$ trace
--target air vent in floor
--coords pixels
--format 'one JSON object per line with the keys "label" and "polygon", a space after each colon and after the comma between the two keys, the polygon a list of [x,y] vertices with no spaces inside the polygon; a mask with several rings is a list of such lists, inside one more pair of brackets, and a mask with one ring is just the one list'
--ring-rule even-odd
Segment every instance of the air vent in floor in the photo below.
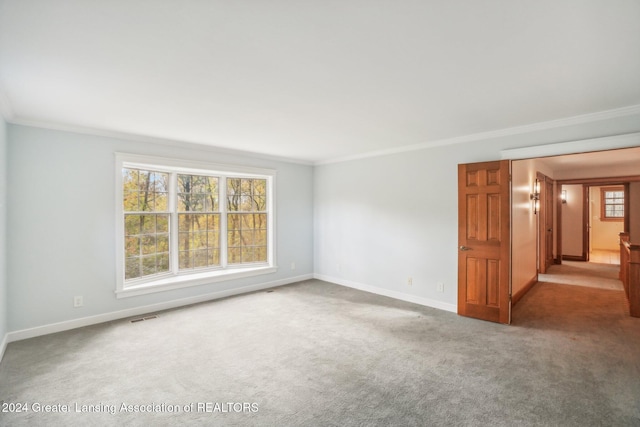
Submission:
{"label": "air vent in floor", "polygon": [[159,316],[155,315],[150,315],[152,316],[141,317],[143,318],[138,318],[130,320],[130,323],[134,323],[143,321],[148,320],[156,319]]}

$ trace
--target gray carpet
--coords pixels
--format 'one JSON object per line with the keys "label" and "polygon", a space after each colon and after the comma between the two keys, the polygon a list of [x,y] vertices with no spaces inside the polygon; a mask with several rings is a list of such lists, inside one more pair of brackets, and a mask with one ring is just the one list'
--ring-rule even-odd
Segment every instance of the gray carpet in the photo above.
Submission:
{"label": "gray carpet", "polygon": [[[135,323],[123,320],[12,343],[0,365],[0,401],[27,403],[29,413],[0,413],[0,425],[74,426],[97,425],[330,426],[547,425],[566,426],[640,426],[640,319],[629,318],[621,291],[545,283],[537,284],[514,309],[514,326],[505,326],[472,319],[315,280],[160,313],[158,318]],[[72,413],[45,413],[32,410],[33,404],[66,405]],[[158,412],[122,412],[123,403]],[[93,408],[99,412],[76,412],[76,404],[80,410]],[[179,413],[167,412],[171,405],[178,406]]]}

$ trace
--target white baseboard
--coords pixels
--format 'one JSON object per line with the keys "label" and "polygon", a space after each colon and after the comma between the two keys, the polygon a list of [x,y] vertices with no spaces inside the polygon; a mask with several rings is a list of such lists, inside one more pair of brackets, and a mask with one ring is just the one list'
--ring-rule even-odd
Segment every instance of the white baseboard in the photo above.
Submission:
{"label": "white baseboard", "polygon": [[344,279],[329,276],[321,274],[315,274],[312,276],[316,279],[372,293],[392,298],[442,310],[457,313],[457,305],[446,303],[439,301],[407,294],[373,286],[360,283]]}
{"label": "white baseboard", "polygon": [[8,345],[9,333],[5,334],[1,342],[0,343],[0,363],[2,360],[6,349],[7,343]]}
{"label": "white baseboard", "polygon": [[159,311],[193,304],[275,287],[312,279],[313,274],[308,274],[290,278],[237,288],[220,291],[197,296],[179,299],[156,304],[148,305],[112,312],[65,321],[11,332],[6,335],[1,347],[3,355],[6,344],[21,340],[68,330],[91,325]]}

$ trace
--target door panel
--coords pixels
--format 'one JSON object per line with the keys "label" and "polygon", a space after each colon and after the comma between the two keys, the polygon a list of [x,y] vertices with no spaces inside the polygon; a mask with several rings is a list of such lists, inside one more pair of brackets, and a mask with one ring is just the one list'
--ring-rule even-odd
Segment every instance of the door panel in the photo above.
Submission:
{"label": "door panel", "polygon": [[510,295],[510,200],[509,161],[491,162],[459,165],[458,174],[459,193],[458,280],[458,314],[501,323],[510,323],[511,300]]}
{"label": "door panel", "polygon": [[553,212],[555,196],[554,195],[554,181],[550,178],[539,172],[537,172],[537,178],[540,183],[540,208],[538,214],[538,246],[539,250],[538,261],[538,272],[544,275],[553,262]]}

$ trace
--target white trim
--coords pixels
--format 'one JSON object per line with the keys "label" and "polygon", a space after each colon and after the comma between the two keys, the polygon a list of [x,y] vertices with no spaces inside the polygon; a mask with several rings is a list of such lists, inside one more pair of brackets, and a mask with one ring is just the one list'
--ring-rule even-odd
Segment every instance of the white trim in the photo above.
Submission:
{"label": "white trim", "polygon": [[[239,278],[249,277],[276,272],[276,268],[275,227],[275,193],[277,170],[160,157],[155,156],[115,152],[115,167],[116,275],[116,298],[129,297],[176,289]],[[170,243],[172,261],[170,271],[160,276],[150,276],[126,282],[124,276],[124,228],[122,199],[123,195],[122,170],[123,167],[147,169],[164,172],[172,175],[169,184],[169,208],[167,212],[171,218],[171,235],[170,242],[177,242],[177,228],[175,190],[175,174],[180,173],[211,175],[223,178],[232,177],[265,179],[267,184],[267,263],[227,266],[225,256],[219,268],[198,272],[179,272],[177,261],[177,245]],[[224,219],[220,225],[226,224],[226,201],[225,182],[219,187],[220,205],[219,215]],[[224,237],[221,237],[221,250],[225,249]],[[222,227],[222,236],[226,236],[226,227]]]}
{"label": "white trim", "polygon": [[134,141],[158,144],[168,146],[232,155],[247,156],[255,158],[311,166],[316,166],[395,154],[405,152],[422,150],[427,148],[457,144],[461,143],[515,135],[586,123],[623,117],[640,113],[640,104],[565,118],[506,128],[433,141],[428,141],[416,144],[369,152],[338,158],[320,161],[313,161],[221,147],[199,142],[180,141],[125,132],[121,132],[103,129],[98,129],[66,124],[60,124],[16,118],[5,96],[5,102],[7,110],[2,112],[6,121],[11,124],[104,137],[128,141]]}
{"label": "white trim", "polygon": [[503,150],[500,153],[502,159],[516,160],[554,156],[575,154],[636,147],[640,145],[640,132],[627,134],[558,143]]}
{"label": "white trim", "polygon": [[640,114],[640,104],[626,107],[581,115],[531,124],[478,133],[440,140],[432,141],[380,150],[333,159],[315,162],[316,166],[350,161],[420,150],[434,147],[445,146],[469,142],[516,135],[581,124],[627,116],[636,114]]}
{"label": "white trim", "polygon": [[457,305],[446,303],[439,301],[407,294],[365,284],[321,274],[314,273],[312,278],[356,289],[371,293],[388,297],[395,299],[413,303],[420,305],[443,310],[455,313],[457,313]]}
{"label": "white trim", "polygon": [[122,289],[117,289],[115,292],[117,298],[121,298],[130,297],[165,291],[178,289],[236,279],[251,277],[264,274],[269,274],[277,272],[278,267],[262,266],[253,268],[240,268],[236,270],[231,269],[211,271],[199,273],[192,273],[174,276],[160,278],[157,280],[147,281],[139,285],[130,285]]}
{"label": "white trim", "polygon": [[214,300],[227,297],[286,285],[312,279],[312,274],[307,274],[294,277],[253,285],[210,293],[202,295],[174,300],[162,303],[148,305],[112,312],[65,321],[16,331],[8,333],[5,341],[8,343],[35,337],[64,331],[106,322],[123,319],[130,317],[189,305]]}
{"label": "white trim", "polygon": [[9,333],[5,334],[1,342],[0,343],[0,362],[2,361],[7,345],[10,341],[9,340]]}
{"label": "white trim", "polygon": [[5,117],[6,121],[12,124],[50,130],[117,139],[121,141],[132,141],[156,144],[179,148],[239,156],[274,161],[312,166],[313,162],[300,159],[247,151],[216,146],[202,142],[173,140],[164,138],[124,132],[102,129],[88,128],[80,126],[65,124],[59,124],[41,121],[20,119],[11,114],[11,117]]}
{"label": "white trim", "polygon": [[175,171],[189,173],[224,174],[232,173],[241,177],[246,175],[247,176],[263,175],[276,176],[278,171],[275,169],[250,167],[241,165],[225,164],[192,160],[187,160],[149,155],[119,152],[115,152],[116,160],[121,163],[128,163],[132,167],[139,167],[143,168],[152,167],[161,171]]}

